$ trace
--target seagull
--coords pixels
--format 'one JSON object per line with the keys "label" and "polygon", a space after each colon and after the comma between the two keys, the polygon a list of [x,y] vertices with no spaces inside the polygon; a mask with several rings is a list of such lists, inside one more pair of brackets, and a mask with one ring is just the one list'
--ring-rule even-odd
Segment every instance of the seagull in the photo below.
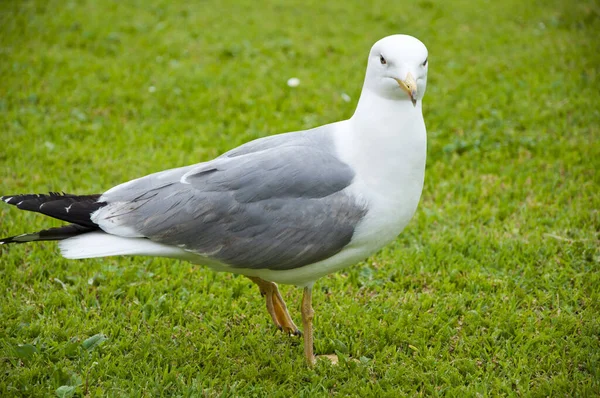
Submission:
{"label": "seagull", "polygon": [[[101,194],[77,195],[62,193],[8,195],[0,197],[3,201],[20,209],[36,212],[70,223],[62,226],[2,239],[0,244],[56,240],[64,258],[78,259],[114,256],[152,256],[173,258],[207,266],[214,270],[244,275],[257,285],[274,324],[288,335],[303,335],[305,359],[310,366],[314,366],[312,288],[319,278],[362,261],[398,236],[413,216],[418,206],[424,182],[426,155],[426,129],[422,112],[422,101],[426,87],[429,53],[422,42],[411,36],[397,34],[378,40],[370,49],[363,88],[355,112],[350,119],[306,130],[281,134],[254,140],[231,150],[210,161],[154,173],[116,186]],[[289,284],[303,288],[301,308],[303,334],[292,320],[276,284]]]}

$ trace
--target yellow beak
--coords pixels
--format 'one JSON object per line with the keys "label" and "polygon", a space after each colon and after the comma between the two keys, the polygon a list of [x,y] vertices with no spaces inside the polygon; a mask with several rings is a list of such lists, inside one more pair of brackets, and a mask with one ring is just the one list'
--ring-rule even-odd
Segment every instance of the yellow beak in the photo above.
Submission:
{"label": "yellow beak", "polygon": [[407,75],[405,80],[395,79],[398,83],[402,90],[406,92],[409,96],[414,106],[416,106],[417,98],[417,84],[414,78],[410,72]]}

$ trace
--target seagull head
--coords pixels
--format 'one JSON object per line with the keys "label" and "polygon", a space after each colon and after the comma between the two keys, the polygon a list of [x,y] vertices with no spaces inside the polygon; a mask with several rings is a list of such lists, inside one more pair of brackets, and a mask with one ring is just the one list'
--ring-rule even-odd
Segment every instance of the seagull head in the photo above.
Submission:
{"label": "seagull head", "polygon": [[369,90],[382,97],[397,100],[411,101],[414,107],[423,97],[426,87],[428,64],[428,51],[424,44],[414,37],[407,35],[393,35],[384,38],[375,43],[371,49],[369,56],[364,88]]}

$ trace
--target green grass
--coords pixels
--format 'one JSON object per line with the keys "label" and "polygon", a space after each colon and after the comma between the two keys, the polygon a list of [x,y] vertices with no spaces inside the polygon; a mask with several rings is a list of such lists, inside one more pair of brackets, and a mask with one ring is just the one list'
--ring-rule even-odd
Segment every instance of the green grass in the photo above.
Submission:
{"label": "green grass", "polygon": [[[0,396],[231,396],[562,396],[600,396],[600,94],[600,8],[596,1],[374,1],[367,5],[344,1],[294,1],[258,6],[254,1],[220,2],[120,1],[0,1],[0,194],[49,191],[95,194],[129,179],[163,169],[204,161],[244,142],[267,135],[310,127],[350,117],[359,96],[368,49],[380,37],[402,31],[419,37],[430,49],[430,75],[424,109],[429,135],[426,184],[417,217],[394,243],[363,263],[317,281],[314,297],[316,353],[340,353],[340,366],[305,367],[300,341],[275,332],[257,290],[247,279],[165,259],[129,258],[71,261],[60,258],[55,243],[1,247],[0,266]],[[0,235],[7,236],[60,224],[4,205],[0,210]],[[283,287],[293,317],[299,322],[300,289]],[[295,76],[302,81],[298,88],[287,88],[286,79]]]}

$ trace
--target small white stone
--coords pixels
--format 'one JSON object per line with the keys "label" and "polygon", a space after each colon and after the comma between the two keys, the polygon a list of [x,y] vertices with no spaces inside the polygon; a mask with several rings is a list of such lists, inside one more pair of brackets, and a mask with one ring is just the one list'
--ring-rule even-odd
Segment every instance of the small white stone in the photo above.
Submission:
{"label": "small white stone", "polygon": [[288,78],[287,85],[290,87],[298,87],[300,84],[300,79],[296,78],[297,77],[293,77],[289,79]]}
{"label": "small white stone", "polygon": [[154,93],[156,91],[156,87],[154,86],[150,86],[148,89],[148,90],[150,93]]}
{"label": "small white stone", "polygon": [[351,101],[351,97],[346,93],[341,93],[341,97],[343,101],[348,102],[350,102]]}

